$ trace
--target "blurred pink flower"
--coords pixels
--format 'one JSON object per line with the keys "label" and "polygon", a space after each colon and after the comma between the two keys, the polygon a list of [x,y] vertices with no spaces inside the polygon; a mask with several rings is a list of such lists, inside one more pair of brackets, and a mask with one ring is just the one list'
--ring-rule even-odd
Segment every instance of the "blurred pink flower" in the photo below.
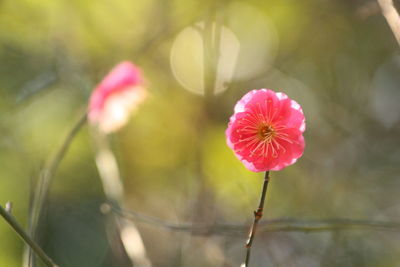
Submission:
{"label": "blurred pink flower", "polygon": [[111,71],[101,82],[95,89],[90,97],[88,115],[88,119],[91,124],[98,126],[99,129],[106,133],[114,132],[126,124],[131,114],[146,97],[146,91],[142,85],[143,81],[141,73],[138,67],[127,61],[125,61],[114,67]]}
{"label": "blurred pink flower", "polygon": [[305,143],[302,135],[305,130],[305,120],[303,112],[299,104],[289,98],[286,94],[266,89],[254,90],[249,92],[238,101],[234,109],[234,113],[231,117],[226,133],[227,142],[228,146],[232,149],[239,160],[250,170],[256,172],[271,170],[280,170],[294,163],[303,154]]}

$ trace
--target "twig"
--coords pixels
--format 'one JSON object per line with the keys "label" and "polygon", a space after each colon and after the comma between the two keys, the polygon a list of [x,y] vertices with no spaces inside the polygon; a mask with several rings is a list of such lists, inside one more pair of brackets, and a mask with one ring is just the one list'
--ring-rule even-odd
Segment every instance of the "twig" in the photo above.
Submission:
{"label": "twig", "polygon": [[86,120],[86,112],[73,127],[67,135],[62,144],[60,148],[46,166],[45,166],[41,172],[35,193],[34,200],[31,222],[32,231],[34,232],[37,226],[37,222],[41,212],[44,200],[47,195],[50,184],[53,177],[61,161],[64,157],[71,143],[75,136],[79,131],[81,127],[85,124]]}
{"label": "twig", "polygon": [[398,44],[400,45],[400,17],[398,12],[394,6],[393,1],[394,0],[377,0],[380,7],[382,11],[382,13],[390,27],[396,39]]}
{"label": "twig", "polygon": [[[316,219],[279,218],[275,219],[266,220],[258,224],[258,232],[303,232],[307,233],[314,232],[322,232],[342,230],[361,230],[365,229],[372,230],[379,230],[400,232],[400,222],[383,221],[340,218]],[[223,224],[224,223],[208,225],[204,224],[182,223],[178,223],[166,221],[157,218],[133,211],[124,210],[107,203],[102,205],[101,210],[104,212],[110,211],[122,217],[153,226],[153,227],[162,228],[171,231],[180,232],[184,232],[195,235],[207,236],[212,235],[226,235],[239,236],[246,233],[248,226],[244,224],[237,223]]]}
{"label": "twig", "polygon": [[[55,155],[51,158],[49,162],[42,170],[36,185],[36,189],[34,193],[33,200],[32,209],[30,214],[29,225],[29,233],[35,241],[38,223],[42,212],[44,201],[48,193],[51,182],[54,175],[60,163],[64,157],[70,145],[74,138],[81,128],[86,122],[86,112],[78,121],[69,132],[63,142],[61,146],[57,151]],[[31,255],[30,251],[28,255]]]}
{"label": "twig", "polygon": [[[57,267],[57,266],[52,260],[31,238],[23,229],[9,212],[0,205],[0,214],[8,223],[19,236],[37,255],[40,259],[41,258],[44,264],[49,267]],[[6,207],[9,206],[7,202]]]}
{"label": "twig", "polygon": [[254,211],[254,220],[252,225],[251,228],[248,239],[246,243],[246,249],[247,247],[245,262],[244,266],[247,267],[249,263],[252,244],[256,233],[258,223],[261,218],[262,218],[265,199],[268,185],[270,177],[269,176],[269,171],[266,171],[265,174],[263,186],[261,195],[259,205],[256,211]]}

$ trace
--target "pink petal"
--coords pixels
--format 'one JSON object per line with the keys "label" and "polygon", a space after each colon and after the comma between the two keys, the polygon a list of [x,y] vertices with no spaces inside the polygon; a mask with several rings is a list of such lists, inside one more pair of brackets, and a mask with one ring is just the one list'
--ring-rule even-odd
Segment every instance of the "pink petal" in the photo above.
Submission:
{"label": "pink petal", "polygon": [[[283,93],[276,93],[270,89],[251,90],[239,100],[235,106],[234,113],[231,117],[226,132],[227,144],[234,152],[236,156],[249,170],[257,172],[269,170],[279,170],[294,163],[303,153],[305,144],[302,134],[305,130],[305,121],[303,112],[299,104]],[[267,126],[275,130],[277,135],[273,136],[271,140],[265,139],[264,140],[259,130]]]}
{"label": "pink petal", "polygon": [[142,86],[142,78],[140,70],[130,62],[126,61],[119,64],[110,71],[95,89],[90,97],[88,111],[88,118],[90,123],[97,126],[104,131],[111,132],[116,130],[123,126],[126,122],[128,117],[138,104],[144,100],[145,92]]}

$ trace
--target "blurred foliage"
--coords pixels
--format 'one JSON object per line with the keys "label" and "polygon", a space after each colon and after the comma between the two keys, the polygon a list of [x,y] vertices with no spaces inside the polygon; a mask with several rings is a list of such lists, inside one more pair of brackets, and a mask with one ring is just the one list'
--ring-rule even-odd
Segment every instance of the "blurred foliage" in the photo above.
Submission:
{"label": "blurred foliage", "polygon": [[[111,137],[125,183],[126,199],[130,209],[177,222],[249,222],[258,199],[262,175],[247,171],[225,145],[224,132],[235,103],[244,93],[253,88],[268,88],[285,92],[302,105],[307,118],[306,149],[304,156],[294,165],[278,173],[273,172],[266,205],[265,217],[329,218],[342,217],[396,221],[400,219],[398,196],[400,165],[400,86],[400,58],[394,38],[374,1],[360,0],[323,1],[319,0],[226,1],[138,0],[91,1],[3,0],[0,4],[0,137],[0,204],[10,200],[14,202],[14,215],[26,226],[30,193],[40,169],[61,143],[67,132],[85,109],[91,90],[112,66],[122,60],[131,60],[143,68],[150,96],[125,128]],[[100,213],[99,207],[105,200],[94,162],[93,143],[89,130],[85,126],[74,141],[53,182],[41,225],[41,244],[60,266],[130,266],[114,254],[107,238],[108,226],[106,216]],[[251,266],[397,266],[400,261],[399,234],[376,231],[352,230],[343,232],[307,233],[284,232],[261,234],[256,238]],[[175,39],[184,29],[211,18],[222,23],[234,33],[241,47],[237,58],[234,75],[223,80],[226,91],[207,97],[193,94],[178,82],[171,67],[170,53]],[[153,266],[239,266],[244,256],[243,242],[246,236],[225,236],[197,237],[138,224]],[[21,266],[23,244],[5,223],[0,221],[0,266]],[[228,49],[232,43],[223,41],[221,49]]]}

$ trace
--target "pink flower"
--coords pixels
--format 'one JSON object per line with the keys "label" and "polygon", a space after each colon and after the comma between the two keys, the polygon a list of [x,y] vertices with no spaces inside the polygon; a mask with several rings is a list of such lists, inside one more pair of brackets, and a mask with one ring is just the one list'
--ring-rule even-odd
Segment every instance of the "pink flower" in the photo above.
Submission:
{"label": "pink flower", "polygon": [[299,104],[290,98],[285,94],[267,89],[251,90],[238,101],[234,109],[234,113],[231,117],[226,133],[227,141],[228,146],[232,149],[239,160],[250,170],[256,172],[271,170],[280,170],[296,162],[303,154],[305,143],[302,135],[305,130],[305,120],[303,112]]}
{"label": "pink flower", "polygon": [[114,67],[111,71],[101,82],[95,89],[90,97],[88,115],[88,119],[91,124],[96,126],[102,131],[106,133],[114,132],[126,124],[131,114],[146,97],[146,91],[142,85],[143,81],[140,70],[136,66],[126,60]]}

